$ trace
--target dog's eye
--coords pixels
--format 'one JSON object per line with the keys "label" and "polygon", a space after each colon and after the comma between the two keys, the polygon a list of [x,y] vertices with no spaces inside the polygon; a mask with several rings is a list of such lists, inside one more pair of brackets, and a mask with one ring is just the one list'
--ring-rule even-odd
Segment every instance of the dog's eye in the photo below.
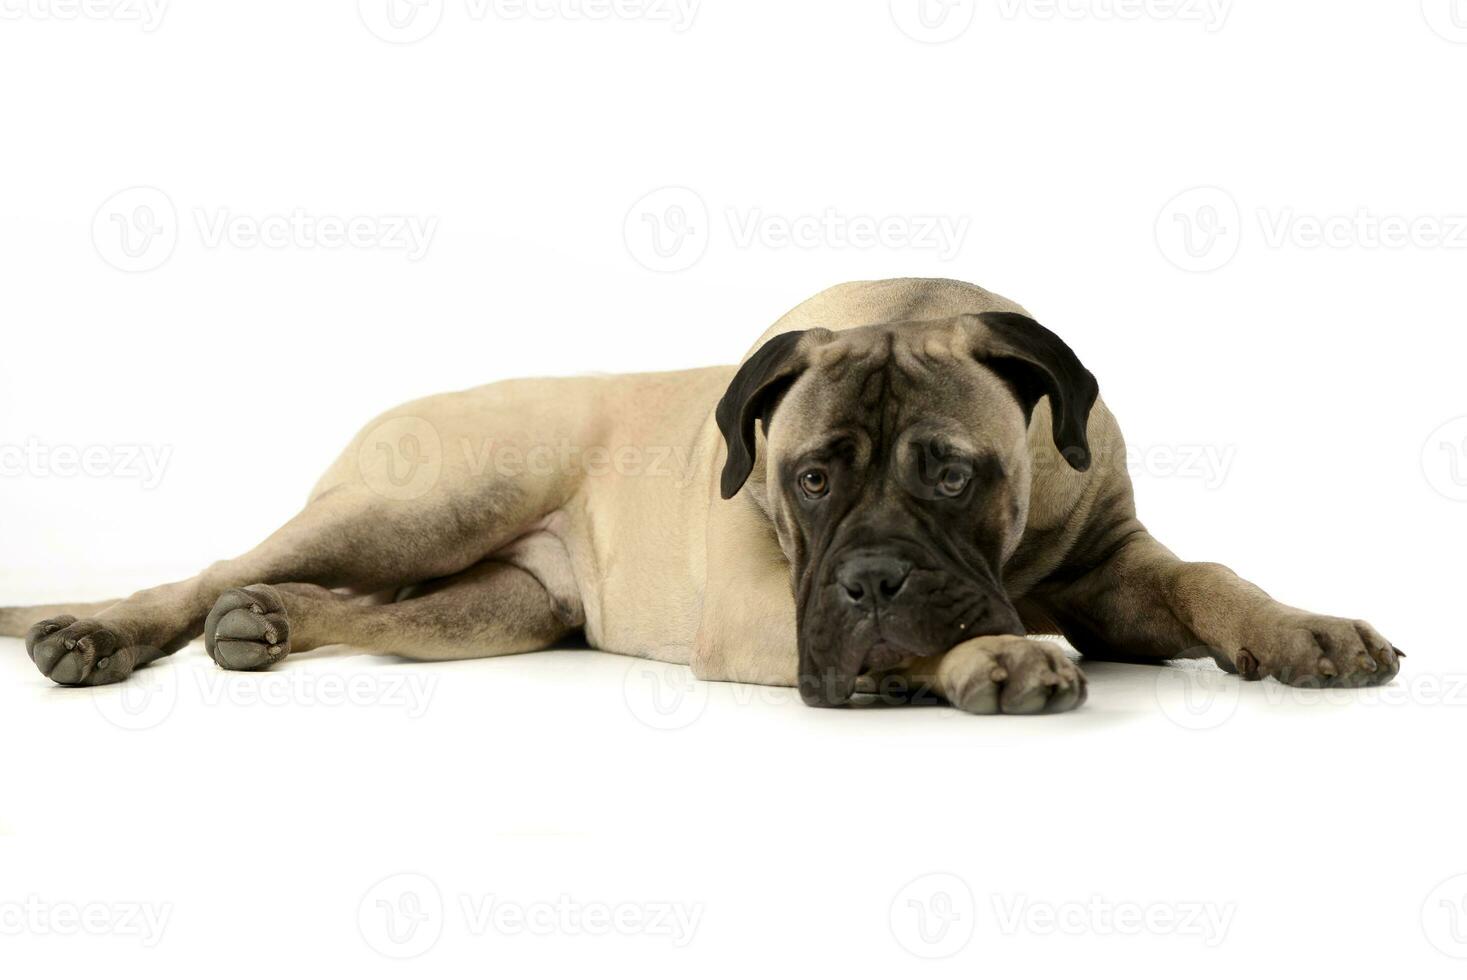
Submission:
{"label": "dog's eye", "polygon": [[970,478],[968,473],[964,470],[956,467],[948,467],[940,473],[937,489],[943,495],[949,497],[955,497],[962,493],[968,484]]}
{"label": "dog's eye", "polygon": [[807,497],[814,499],[822,497],[828,493],[829,485],[827,474],[821,470],[809,470],[799,476],[800,487]]}

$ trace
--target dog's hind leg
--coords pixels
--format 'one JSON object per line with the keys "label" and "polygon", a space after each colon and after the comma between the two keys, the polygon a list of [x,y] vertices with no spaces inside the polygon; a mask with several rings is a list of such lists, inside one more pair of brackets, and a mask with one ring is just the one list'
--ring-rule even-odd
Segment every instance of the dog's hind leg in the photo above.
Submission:
{"label": "dog's hind leg", "polygon": [[216,664],[231,669],[252,670],[271,666],[289,654],[334,644],[431,661],[487,657],[543,649],[584,624],[579,604],[566,602],[526,569],[498,560],[487,560],[457,574],[413,589],[402,601],[377,605],[365,604],[329,590],[308,584],[258,585],[225,591],[207,617],[205,643]]}
{"label": "dog's hind leg", "polygon": [[516,487],[502,482],[468,493],[447,490],[406,501],[393,500],[359,484],[346,484],[318,496],[299,514],[261,544],[237,559],[216,563],[194,578],[145,590],[82,619],[67,615],[40,620],[27,633],[27,650],[43,674],[62,685],[89,685],[121,681],[136,667],[180,648],[202,631],[209,610],[224,591],[259,582],[302,582],[330,588],[346,587],[365,592],[399,587],[458,573],[522,533],[536,517],[534,506]]}
{"label": "dog's hind leg", "polygon": [[[501,383],[432,397],[401,406],[368,424],[329,468],[305,509],[254,549],[236,559],[216,563],[194,578],[146,590],[78,620],[69,615],[44,618],[27,633],[27,648],[40,670],[57,683],[88,685],[122,680],[139,664],[179,649],[204,629],[207,614],[223,592],[259,583],[300,583],[365,592],[393,590],[458,574],[539,529],[579,490],[584,473],[572,465],[528,466],[525,454],[572,440],[594,444],[595,432],[580,434],[596,403],[594,385],[534,383]],[[244,484],[273,476],[266,463],[272,435],[244,427],[228,430],[223,437],[238,448],[238,459],[220,479]],[[221,508],[221,520],[233,516],[230,508]]]}

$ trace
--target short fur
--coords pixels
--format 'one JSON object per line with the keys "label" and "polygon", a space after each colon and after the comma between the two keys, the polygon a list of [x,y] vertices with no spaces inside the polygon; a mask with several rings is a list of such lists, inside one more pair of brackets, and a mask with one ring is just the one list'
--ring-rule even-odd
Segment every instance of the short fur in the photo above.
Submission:
{"label": "short fur", "polygon": [[248,554],[115,602],[0,610],[0,632],[23,636],[38,668],[58,684],[109,684],[204,633],[208,653],[226,669],[263,669],[298,651],[336,642],[429,660],[541,650],[579,629],[599,649],[691,665],[699,678],[796,686],[810,704],[842,704],[869,681],[927,687],[964,709],[982,713],[1068,710],[1085,700],[1084,674],[1058,647],[1026,634],[1060,631],[1088,658],[1148,662],[1205,655],[1250,680],[1269,676],[1296,685],[1381,684],[1397,673],[1399,653],[1368,624],[1288,608],[1219,565],[1183,563],[1152,538],[1136,517],[1120,431],[1074,351],[1011,302],[977,287],[948,280],[893,280],[839,285],[799,305],[763,334],[741,366],[615,377],[507,381],[412,402],[372,421],[325,473],[303,511]]}

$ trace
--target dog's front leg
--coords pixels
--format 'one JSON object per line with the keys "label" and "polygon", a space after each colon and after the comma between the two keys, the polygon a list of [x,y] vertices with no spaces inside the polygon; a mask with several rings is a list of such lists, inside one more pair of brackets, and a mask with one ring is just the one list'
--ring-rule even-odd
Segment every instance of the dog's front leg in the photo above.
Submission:
{"label": "dog's front leg", "polygon": [[[991,635],[969,639],[941,656],[916,660],[894,673],[899,687],[918,699],[926,692],[934,693],[955,707],[972,714],[1037,714],[1069,711],[1085,703],[1088,685],[1083,673],[1056,644],[1021,636]],[[873,679],[878,697],[884,694],[893,675]]]}
{"label": "dog's front leg", "polygon": [[1219,564],[1183,562],[1139,527],[1127,536],[1100,561],[1055,588],[1038,587],[1029,597],[1057,624],[1078,650],[1093,659],[1140,662],[1212,656],[1221,667],[1254,681],[1268,676],[1295,686],[1360,686],[1386,683],[1398,672],[1400,653],[1365,621],[1318,615],[1282,604]]}

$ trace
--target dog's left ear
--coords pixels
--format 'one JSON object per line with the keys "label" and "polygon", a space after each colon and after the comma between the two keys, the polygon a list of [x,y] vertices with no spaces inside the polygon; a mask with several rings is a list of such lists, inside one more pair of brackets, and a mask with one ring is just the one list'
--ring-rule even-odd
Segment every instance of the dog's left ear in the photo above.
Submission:
{"label": "dog's left ear", "polygon": [[1028,416],[1041,396],[1049,396],[1052,419],[1052,433],[1055,445],[1069,465],[1080,472],[1088,469],[1092,458],[1087,436],[1088,417],[1098,396],[1098,385],[1093,375],[1083,366],[1071,348],[1054,333],[1027,316],[1007,311],[963,316],[964,324],[972,340],[974,356],[1001,376],[1009,384]]}
{"label": "dog's left ear", "polygon": [[778,400],[808,366],[805,341],[808,335],[821,331],[795,331],[774,336],[741,365],[716,408],[715,418],[726,445],[726,460],[721,477],[721,497],[730,500],[742,487],[754,468],[756,447],[755,424],[762,417],[766,427]]}

